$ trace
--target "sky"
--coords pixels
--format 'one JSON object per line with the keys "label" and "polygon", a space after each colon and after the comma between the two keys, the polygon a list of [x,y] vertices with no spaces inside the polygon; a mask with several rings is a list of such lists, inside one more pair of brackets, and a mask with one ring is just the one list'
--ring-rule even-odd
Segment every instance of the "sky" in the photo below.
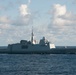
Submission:
{"label": "sky", "polygon": [[44,36],[44,37],[52,43],[53,43],[57,46],[76,46],[76,1],[74,0],[0,0],[0,46],[7,46],[8,44],[17,43],[21,41],[19,40],[30,40],[31,36],[32,27],[33,27],[34,35],[34,39],[38,41]]}

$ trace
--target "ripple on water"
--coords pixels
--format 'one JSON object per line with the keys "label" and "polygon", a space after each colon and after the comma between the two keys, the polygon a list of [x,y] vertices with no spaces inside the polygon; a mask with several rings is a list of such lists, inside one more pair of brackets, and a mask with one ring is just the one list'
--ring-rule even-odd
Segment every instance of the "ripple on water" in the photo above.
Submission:
{"label": "ripple on water", "polygon": [[68,54],[69,55],[63,54],[41,54],[43,55],[39,54],[22,54],[24,55],[16,54],[0,54],[0,74],[3,75],[51,75],[49,74],[54,75],[76,75],[76,55],[72,55]]}

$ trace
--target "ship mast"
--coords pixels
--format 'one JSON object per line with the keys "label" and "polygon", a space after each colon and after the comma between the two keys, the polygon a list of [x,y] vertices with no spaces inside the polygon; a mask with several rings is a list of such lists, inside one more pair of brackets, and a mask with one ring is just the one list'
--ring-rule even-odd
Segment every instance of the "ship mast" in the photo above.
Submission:
{"label": "ship mast", "polygon": [[33,38],[34,34],[33,33],[33,26],[32,28],[31,38],[31,42],[33,45]]}

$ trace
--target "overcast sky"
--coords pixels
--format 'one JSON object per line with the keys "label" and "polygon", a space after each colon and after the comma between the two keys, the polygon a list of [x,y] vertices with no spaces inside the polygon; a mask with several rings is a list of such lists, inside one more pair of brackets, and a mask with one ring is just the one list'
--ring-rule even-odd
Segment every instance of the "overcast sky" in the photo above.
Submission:
{"label": "overcast sky", "polygon": [[21,39],[30,40],[32,27],[33,26],[35,40],[36,40],[40,41],[38,40],[40,39],[44,36],[51,42],[55,44],[56,45],[62,45],[66,46],[67,45],[72,45],[76,46],[76,1],[74,0],[0,0],[0,46],[8,45],[9,44],[19,42]]}

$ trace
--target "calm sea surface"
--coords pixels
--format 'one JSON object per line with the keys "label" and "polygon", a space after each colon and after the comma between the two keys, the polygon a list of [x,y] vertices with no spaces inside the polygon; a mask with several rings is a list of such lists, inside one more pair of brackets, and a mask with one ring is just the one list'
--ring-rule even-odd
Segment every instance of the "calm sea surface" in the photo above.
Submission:
{"label": "calm sea surface", "polygon": [[70,54],[72,55],[68,54],[67,55],[65,54],[41,54],[43,55],[39,54],[0,54],[0,75],[76,75],[76,55]]}

